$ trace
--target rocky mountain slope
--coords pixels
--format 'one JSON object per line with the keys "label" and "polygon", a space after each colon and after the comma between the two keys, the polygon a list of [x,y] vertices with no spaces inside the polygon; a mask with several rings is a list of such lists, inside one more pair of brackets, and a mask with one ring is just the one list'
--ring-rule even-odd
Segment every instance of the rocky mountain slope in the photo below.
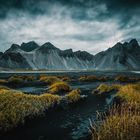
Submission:
{"label": "rocky mountain slope", "polygon": [[14,44],[6,51],[2,55],[0,59],[0,67],[8,68],[13,69],[17,68],[18,69],[29,69],[38,70],[42,69],[57,70],[65,70],[84,69],[91,69],[93,65],[93,58],[94,56],[86,52],[79,51],[75,52],[72,51],[72,49],[66,50],[61,50],[58,48],[57,48],[49,42],[41,46],[39,46],[34,42],[30,42],[28,43],[24,43],[20,46],[16,44]]}
{"label": "rocky mountain slope", "polygon": [[108,49],[108,50],[101,52],[94,56],[94,65],[93,67],[99,70],[103,70],[101,69],[108,70],[140,70],[140,47],[136,39],[134,39],[129,42],[122,43],[118,43],[111,48]]}
{"label": "rocky mountain slope", "polygon": [[0,53],[0,67],[4,68],[15,69],[27,69],[40,70],[44,69],[51,70],[78,70],[82,69],[89,70],[91,69],[96,70],[140,70],[140,47],[136,39],[134,39],[129,42],[122,43],[118,43],[111,48],[108,49],[95,55],[89,54],[88,52],[84,51],[79,51],[73,52],[73,49],[61,50],[49,42],[46,43],[41,46],[40,46],[36,43],[33,41],[26,43],[22,43],[21,46],[16,44],[13,44],[8,50],[3,53]]}

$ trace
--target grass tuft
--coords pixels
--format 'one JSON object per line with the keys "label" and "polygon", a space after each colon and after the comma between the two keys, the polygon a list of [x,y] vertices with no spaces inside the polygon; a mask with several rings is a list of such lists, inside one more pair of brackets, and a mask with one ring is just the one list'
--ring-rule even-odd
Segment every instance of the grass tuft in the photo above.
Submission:
{"label": "grass tuft", "polygon": [[55,76],[51,76],[41,75],[39,80],[48,84],[50,84],[50,85],[55,83],[56,82],[62,81],[57,77]]}
{"label": "grass tuft", "polygon": [[72,90],[68,95],[67,93],[66,97],[70,103],[74,103],[80,100],[81,98],[81,94],[80,96],[81,92],[80,89],[75,89],[77,90]]}
{"label": "grass tuft", "polygon": [[93,92],[91,93],[95,94],[93,93],[98,94],[100,94],[109,93],[113,91],[118,90],[120,89],[121,85],[117,84],[111,85],[104,84],[100,84],[97,88],[98,89],[93,90]]}
{"label": "grass tuft", "polygon": [[7,89],[4,88],[4,90],[0,90],[0,131],[6,131],[11,129],[15,127],[20,123],[24,123],[26,118],[30,118],[41,115],[48,109],[56,104],[58,104],[60,101],[61,97],[57,95],[48,94],[44,94],[39,96],[35,95],[28,95],[18,91]]}
{"label": "grass tuft", "polygon": [[109,79],[106,77],[99,77],[92,75],[88,76],[81,76],[79,79],[79,81],[86,82],[90,82],[99,81],[103,81],[101,82],[106,81]]}
{"label": "grass tuft", "polygon": [[136,84],[130,84],[123,86],[120,87],[118,92],[116,96],[123,100],[120,105],[115,105],[112,107],[111,108],[108,113],[106,113],[103,115],[99,115],[97,124],[93,124],[92,127],[92,140],[139,140],[140,138],[140,84],[138,83]]}
{"label": "grass tuft", "polygon": [[62,93],[60,94],[67,92],[68,92],[72,89],[71,88],[66,82],[56,82],[50,86],[49,89],[49,93],[58,94],[59,94]]}

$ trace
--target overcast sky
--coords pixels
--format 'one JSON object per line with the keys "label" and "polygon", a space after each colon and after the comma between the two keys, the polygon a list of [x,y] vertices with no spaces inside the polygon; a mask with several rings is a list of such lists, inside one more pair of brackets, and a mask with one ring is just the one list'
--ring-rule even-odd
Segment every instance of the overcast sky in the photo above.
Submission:
{"label": "overcast sky", "polygon": [[34,40],[40,45],[46,42],[50,42],[56,46],[61,49],[67,49],[72,48],[74,51],[79,50],[85,50],[93,54],[106,49],[114,45],[119,41],[127,41],[135,37],[140,42],[140,0],[0,0],[0,51],[4,51],[10,47],[12,43],[22,44],[20,43]]}

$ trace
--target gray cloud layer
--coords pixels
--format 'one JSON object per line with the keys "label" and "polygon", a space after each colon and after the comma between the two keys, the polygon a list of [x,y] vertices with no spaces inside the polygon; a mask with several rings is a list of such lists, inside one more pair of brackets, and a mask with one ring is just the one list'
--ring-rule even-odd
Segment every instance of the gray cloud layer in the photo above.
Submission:
{"label": "gray cloud layer", "polygon": [[140,27],[140,2],[137,0],[101,0],[103,1],[95,0],[48,0],[50,1],[44,0],[1,0],[0,3],[0,51],[3,51],[9,48],[12,43],[16,43],[21,44],[21,43],[33,40],[40,44],[49,41],[58,47],[64,49],[71,48],[75,50],[86,50],[94,54],[98,52],[114,45],[117,41],[121,41],[128,40],[132,38],[137,38],[140,42],[140,35],[139,37]]}

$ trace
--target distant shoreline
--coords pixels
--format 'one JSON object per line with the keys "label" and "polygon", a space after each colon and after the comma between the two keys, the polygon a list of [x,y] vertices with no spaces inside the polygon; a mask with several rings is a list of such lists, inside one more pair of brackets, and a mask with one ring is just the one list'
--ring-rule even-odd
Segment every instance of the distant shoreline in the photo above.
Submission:
{"label": "distant shoreline", "polygon": [[15,74],[18,73],[64,73],[75,72],[73,73],[80,72],[117,72],[115,73],[124,72],[128,72],[140,74],[140,71],[131,71],[127,70],[129,71],[124,71],[110,70],[24,70],[26,71],[22,70],[0,70],[0,73],[8,73],[6,74],[11,73]]}

